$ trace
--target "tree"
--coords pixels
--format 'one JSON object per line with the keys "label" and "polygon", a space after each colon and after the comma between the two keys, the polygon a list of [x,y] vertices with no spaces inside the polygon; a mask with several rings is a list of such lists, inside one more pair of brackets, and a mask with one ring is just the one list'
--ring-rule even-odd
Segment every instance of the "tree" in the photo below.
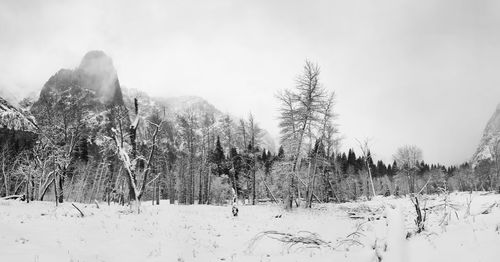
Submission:
{"label": "tree", "polygon": [[[136,107],[135,111],[136,117],[129,129],[130,144],[125,141],[125,137],[114,127],[111,129],[112,133],[112,140],[114,143],[114,147],[126,173],[130,191],[130,195],[137,207],[138,212],[140,212],[140,201],[145,191],[148,180],[148,176],[151,170],[151,166],[154,154],[157,146],[156,141],[157,136],[162,123],[158,124],[151,122],[148,123],[153,127],[153,133],[151,136],[150,144],[151,148],[147,159],[137,155],[137,130],[140,120],[138,113],[138,104],[136,99],[135,105]],[[143,169],[139,168],[138,163],[141,159],[146,161]],[[142,186],[139,186],[137,179],[139,175],[142,176]]]}
{"label": "tree", "polygon": [[358,142],[360,148],[363,155],[363,159],[365,160],[366,168],[368,172],[369,176],[369,179],[371,186],[373,197],[377,196],[376,195],[375,189],[372,176],[372,169],[371,167],[373,164],[369,147],[369,143],[368,139],[365,139],[365,141],[363,143],[358,140],[357,142]]}
{"label": "tree", "polygon": [[493,162],[494,166],[494,172],[491,172],[490,179],[489,177],[490,183],[490,190],[494,190],[496,189],[500,191],[500,188],[495,188],[500,178],[500,138],[497,137],[489,147],[489,149],[491,156],[491,161]]}
{"label": "tree", "polygon": [[280,146],[278,152],[277,158],[281,160],[283,160],[285,156],[285,152],[284,151],[283,146]]}
{"label": "tree", "polygon": [[57,202],[62,203],[64,198],[64,183],[71,167],[75,162],[75,152],[78,145],[81,141],[86,139],[92,131],[98,130],[97,120],[98,116],[92,111],[97,105],[92,98],[93,95],[91,91],[80,88],[70,88],[65,92],[54,92],[42,93],[39,100],[32,106],[31,111],[36,118],[38,123],[40,135],[52,148],[52,152],[56,155],[55,159],[57,171],[54,174],[54,183],[58,188]]}
{"label": "tree", "polygon": [[222,132],[224,144],[224,148],[228,151],[225,152],[228,152],[233,145],[233,131],[232,127],[233,123],[230,116],[226,114],[219,120],[221,123]]}
{"label": "tree", "polygon": [[198,130],[199,126],[197,114],[192,110],[187,110],[184,114],[178,115],[177,119],[179,126],[179,133],[182,142],[181,147],[188,158],[188,167],[187,165],[188,174],[187,181],[184,186],[183,195],[182,200],[186,200],[188,203],[193,204],[194,202],[194,171],[195,159],[197,151],[197,147],[199,140],[199,134]]}
{"label": "tree", "polygon": [[326,98],[329,97],[324,87],[319,82],[320,67],[310,61],[306,61],[303,72],[296,80],[296,88],[293,90],[287,90],[277,95],[280,102],[280,123],[281,143],[284,145],[289,145],[288,150],[293,153],[292,158],[293,163],[289,177],[289,188],[285,205],[288,209],[292,207],[295,186],[294,177],[298,177],[298,173],[300,162],[303,152],[303,146],[306,133],[312,129],[321,119],[320,115]]}
{"label": "tree", "polygon": [[255,121],[253,116],[250,112],[248,119],[248,129],[250,138],[249,151],[252,157],[252,162],[251,160],[252,166],[251,165],[252,179],[252,205],[255,205],[256,193],[256,180],[257,158],[258,146],[260,142],[262,130],[261,129]]}
{"label": "tree", "polygon": [[[204,169],[205,177],[204,182],[205,188],[200,190],[204,191],[204,196],[201,202],[204,203],[209,204],[210,196],[211,175],[212,171],[211,164],[212,151],[214,138],[214,134],[213,129],[214,130],[215,119],[213,113],[205,113],[202,120],[202,152],[203,158],[202,169]],[[200,178],[200,188],[201,186],[201,176]]]}
{"label": "tree", "polygon": [[244,120],[242,119],[240,119],[238,130],[239,130],[239,135],[241,138],[240,144],[240,148],[244,150],[247,146],[248,133],[246,128],[246,124]]}
{"label": "tree", "polygon": [[[333,126],[332,121],[334,117],[333,109],[334,103],[334,94],[333,92],[321,102],[322,104],[319,110],[318,125],[318,139],[316,140],[314,153],[312,156],[312,160],[309,164],[308,183],[306,189],[306,206],[310,208],[312,207],[312,200],[314,195],[319,202],[320,200],[314,193],[314,188],[316,176],[316,172],[318,153],[322,152],[322,156],[325,157],[324,144],[325,140],[329,145],[329,150],[332,142],[331,140],[336,132],[336,130]],[[322,169],[324,175],[324,171],[325,173],[325,168]],[[322,151],[318,150],[321,146]]]}
{"label": "tree", "polygon": [[409,193],[415,193],[415,176],[419,168],[419,164],[422,159],[422,150],[414,145],[406,145],[399,148],[396,153],[393,157],[397,166],[399,171],[406,175],[407,179]]}
{"label": "tree", "polygon": [[221,145],[220,138],[221,137],[217,136],[216,145],[211,157],[211,162],[217,165],[217,175],[219,175],[220,177],[222,170],[222,166],[225,159],[224,152],[224,151]]}

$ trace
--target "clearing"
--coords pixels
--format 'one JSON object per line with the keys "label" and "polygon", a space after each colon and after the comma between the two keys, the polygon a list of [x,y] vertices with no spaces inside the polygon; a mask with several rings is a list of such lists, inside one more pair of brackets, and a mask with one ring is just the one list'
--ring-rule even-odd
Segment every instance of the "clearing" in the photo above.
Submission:
{"label": "clearing", "polygon": [[230,206],[216,206],[194,205],[189,206],[171,205],[165,200],[158,206],[152,206],[150,202],[142,202],[141,214],[131,213],[130,208],[102,203],[98,209],[95,204],[74,203],[84,213],[84,217],[68,202],[55,207],[53,202],[36,202],[27,203],[14,200],[0,200],[0,261],[239,261],[445,261],[500,261],[500,195],[482,192],[422,196],[421,207],[427,207],[425,229],[422,233],[415,234],[415,210],[409,198],[378,197],[372,200],[339,204],[315,204],[312,209],[299,208],[287,213],[276,205],[239,206],[239,216],[233,218]]}

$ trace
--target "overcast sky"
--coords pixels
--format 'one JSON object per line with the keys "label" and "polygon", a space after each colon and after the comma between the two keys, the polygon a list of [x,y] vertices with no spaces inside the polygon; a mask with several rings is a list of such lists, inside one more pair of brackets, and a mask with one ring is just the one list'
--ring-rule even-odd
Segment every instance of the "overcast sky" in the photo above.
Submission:
{"label": "overcast sky", "polygon": [[337,94],[336,111],[345,149],[356,144],[354,139],[370,138],[375,158],[390,161],[398,146],[412,143],[422,148],[425,161],[455,164],[468,160],[474,152],[487,121],[500,101],[500,1],[423,0],[309,1],[185,1],[37,1],[1,0],[0,8],[0,94],[19,98],[39,89],[59,68],[75,68],[88,50],[101,49],[112,57],[122,86],[143,90],[157,96],[199,95],[221,110],[239,116],[245,116],[251,111],[262,126],[278,137],[276,91],[294,86],[294,79],[301,71],[306,58],[320,64],[322,84]]}

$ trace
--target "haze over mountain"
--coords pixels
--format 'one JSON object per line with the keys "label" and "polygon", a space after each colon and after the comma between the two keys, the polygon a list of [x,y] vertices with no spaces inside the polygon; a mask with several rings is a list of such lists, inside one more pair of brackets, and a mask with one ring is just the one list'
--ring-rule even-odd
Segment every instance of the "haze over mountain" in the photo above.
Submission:
{"label": "haze over mountain", "polygon": [[[163,97],[151,97],[145,92],[134,89],[122,89],[112,59],[102,51],[91,51],[85,54],[79,66],[75,69],[61,69],[45,83],[38,98],[31,109],[34,115],[44,114],[48,106],[54,111],[69,110],[63,105],[73,106],[76,111],[86,109],[99,115],[106,110],[108,105],[124,105],[128,110],[131,119],[133,119],[135,110],[135,98],[139,104],[139,114],[141,118],[146,119],[154,112],[161,112],[161,116],[171,121],[175,121],[177,115],[189,110],[195,111],[200,118],[206,113],[213,114],[217,122],[226,115],[202,98],[197,96]],[[273,152],[277,150],[275,141],[267,131],[263,130],[261,146]],[[231,116],[235,128],[239,121],[237,117]]]}
{"label": "haze over mountain", "polygon": [[422,148],[425,161],[455,164],[468,160],[475,150],[485,123],[500,99],[500,80],[497,76],[500,68],[500,19],[496,12],[500,5],[499,1],[415,1],[411,0],[391,1],[320,1],[314,4],[304,1],[206,1],[152,1],[146,6],[127,0],[63,2],[6,0],[0,2],[0,89],[6,89],[19,99],[35,90],[61,67],[72,68],[80,62],[82,53],[94,49],[103,50],[113,57],[122,85],[142,90],[155,97],[195,95],[202,97],[224,112],[228,111],[239,117],[246,117],[251,110],[258,122],[275,136],[279,136],[277,121],[277,102],[274,96],[279,90],[295,86],[294,79],[301,71],[305,58],[317,62],[321,68],[321,80],[325,87],[336,92],[339,129],[344,137],[343,150],[358,147],[355,139],[371,138],[374,156],[390,162],[397,148],[406,144],[414,144]]}
{"label": "haze over mountain", "polygon": [[[174,120],[177,114],[180,114],[189,110],[193,110],[201,117],[206,113],[213,114],[216,120],[220,121],[225,115],[229,115],[233,123],[233,129],[239,124],[240,119],[229,112],[224,113],[204,99],[200,97],[196,96],[160,97],[151,97],[146,93],[136,89],[131,89],[123,88],[125,104],[129,110],[129,112],[132,112],[134,108],[134,98],[137,98],[140,103],[140,112],[144,117],[151,115],[154,110],[161,112],[161,114],[165,113],[165,119]],[[262,129],[261,146],[262,147],[274,153],[277,153],[277,145],[275,140],[267,130]]]}

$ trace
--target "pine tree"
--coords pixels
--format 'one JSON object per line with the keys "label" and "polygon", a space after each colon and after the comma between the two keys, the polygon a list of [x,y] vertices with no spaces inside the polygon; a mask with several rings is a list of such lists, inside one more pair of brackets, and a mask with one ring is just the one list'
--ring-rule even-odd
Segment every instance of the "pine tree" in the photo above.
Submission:
{"label": "pine tree", "polygon": [[283,146],[280,146],[279,150],[278,151],[278,156],[277,154],[278,159],[283,160],[285,156],[285,152],[284,151]]}
{"label": "pine tree", "polygon": [[217,168],[216,173],[218,176],[222,175],[223,169],[223,163],[225,159],[224,152],[220,142],[220,138],[218,135],[217,138],[215,148],[211,155],[210,162],[216,164]]}

